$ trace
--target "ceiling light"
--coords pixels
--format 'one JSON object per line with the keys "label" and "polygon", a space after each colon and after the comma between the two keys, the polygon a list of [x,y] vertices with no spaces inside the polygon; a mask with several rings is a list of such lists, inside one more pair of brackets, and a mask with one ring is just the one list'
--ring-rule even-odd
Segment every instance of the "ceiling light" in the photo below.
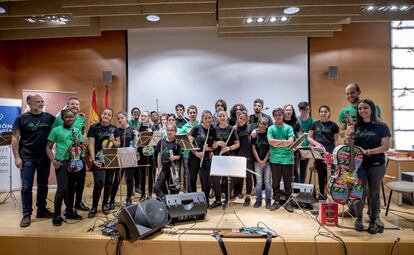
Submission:
{"label": "ceiling light", "polygon": [[283,22],[289,21],[287,20],[289,19],[285,16],[283,16],[283,18],[282,16],[280,20]]}
{"label": "ceiling light", "polygon": [[283,10],[285,11],[282,11],[286,14],[290,14],[288,15],[292,14],[295,14],[299,12],[300,10],[300,8],[298,7],[289,7]]}
{"label": "ceiling light", "polygon": [[161,18],[157,15],[147,15],[146,18],[148,21],[153,22],[158,22],[160,19]]}
{"label": "ceiling light", "polygon": [[40,16],[36,16],[26,17],[25,20],[30,23],[47,23],[51,24],[64,25],[71,21],[72,19],[72,17],[68,15],[42,15]]}
{"label": "ceiling light", "polygon": [[268,20],[273,23],[277,21],[277,18],[273,16]]}
{"label": "ceiling light", "polygon": [[385,10],[385,7],[383,6],[379,7],[378,8],[379,11]]}
{"label": "ceiling light", "polygon": [[393,10],[398,10],[398,7],[396,6],[392,6],[391,5],[390,10],[395,11]]}
{"label": "ceiling light", "polygon": [[401,6],[400,9],[400,11],[404,11],[409,9],[409,6]]}
{"label": "ceiling light", "polygon": [[264,21],[265,20],[261,17],[257,18],[256,22],[259,23],[263,23]]}
{"label": "ceiling light", "polygon": [[245,23],[249,24],[253,23],[253,19],[249,17],[249,19],[248,17],[245,21]]}
{"label": "ceiling light", "polygon": [[369,7],[368,6],[366,10],[368,11],[372,11],[376,9],[375,8],[374,6],[370,6]]}
{"label": "ceiling light", "polygon": [[0,6],[0,14],[2,14],[6,13],[6,9],[4,7]]}

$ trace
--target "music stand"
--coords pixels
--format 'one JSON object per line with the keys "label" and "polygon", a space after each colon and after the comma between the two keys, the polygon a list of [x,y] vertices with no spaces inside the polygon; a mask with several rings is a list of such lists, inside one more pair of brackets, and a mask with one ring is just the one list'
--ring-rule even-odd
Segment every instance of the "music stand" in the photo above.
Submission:
{"label": "music stand", "polygon": [[163,132],[161,131],[156,131],[152,132],[144,132],[140,133],[137,144],[138,147],[153,146],[157,146],[158,142],[162,139],[163,135]]}
{"label": "music stand", "polygon": [[194,145],[190,140],[188,135],[187,134],[183,134],[181,135],[176,135],[176,139],[182,151],[183,150],[191,150],[198,149],[198,148],[194,146]]}
{"label": "music stand", "polygon": [[9,192],[7,193],[5,198],[0,203],[0,204],[4,204],[8,199],[11,199],[16,207],[16,203],[17,199],[14,194],[13,192],[12,183],[12,175],[13,170],[12,163],[12,148],[11,144],[12,136],[12,132],[2,132],[4,133],[0,133],[0,146],[7,146],[9,149],[9,182],[10,180],[9,187]]}
{"label": "music stand", "polygon": [[138,163],[135,148],[131,147],[123,147],[119,148],[115,148],[107,149],[102,150],[104,161],[104,165],[103,169],[119,169],[119,182],[120,202],[120,206],[123,207],[122,196],[122,172],[123,168],[131,168],[138,167]]}

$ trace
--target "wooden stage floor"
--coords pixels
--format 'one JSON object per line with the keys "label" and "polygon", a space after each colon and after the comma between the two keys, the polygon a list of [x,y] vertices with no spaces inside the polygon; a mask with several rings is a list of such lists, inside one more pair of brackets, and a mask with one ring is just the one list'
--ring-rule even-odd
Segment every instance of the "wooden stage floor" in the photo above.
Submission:
{"label": "wooden stage floor", "polygon": [[[32,255],[39,254],[45,255],[50,254],[66,255],[91,254],[89,255],[114,254],[114,241],[107,237],[101,235],[99,227],[105,219],[102,213],[98,213],[97,218],[87,219],[87,212],[79,212],[85,218],[79,222],[72,221],[65,223],[60,227],[53,227],[50,219],[40,219],[32,218],[31,226],[23,229],[18,226],[21,218],[20,192],[15,192],[17,199],[17,206],[10,200],[0,206],[0,255],[28,254]],[[230,209],[225,212],[220,208],[208,211],[206,220],[202,222],[183,224],[179,227],[221,227],[238,228],[244,226],[256,226],[258,222],[263,222],[283,237],[285,241],[278,237],[273,239],[269,254],[303,255],[344,254],[344,249],[338,242],[327,237],[321,236],[315,237],[318,233],[319,225],[305,213],[297,208],[293,214],[281,208],[275,212],[271,212],[263,207],[257,209],[252,207],[244,208],[241,204],[243,200],[236,200]],[[412,214],[393,212],[386,217],[383,210],[381,218],[387,228],[400,228],[400,230],[385,230],[383,234],[371,235],[366,232],[357,232],[352,229],[332,227],[328,228],[345,241],[348,254],[381,255],[390,255],[395,240],[400,237],[400,242],[395,244],[393,254],[414,254],[414,210],[412,206],[399,207],[392,205],[393,209],[407,212]],[[205,232],[192,230],[182,235],[155,234],[147,239],[132,243],[124,242],[122,246],[122,254],[184,254],[188,255],[221,254],[217,241],[211,236],[209,231]],[[225,238],[224,241],[229,254],[262,254],[266,239],[247,239]],[[344,226],[353,227],[353,219],[344,219]],[[49,194],[49,199],[53,199],[55,189],[50,189]],[[90,204],[91,196],[86,196],[85,201]],[[53,203],[48,200],[48,207],[53,209]],[[91,194],[91,189],[86,189],[84,194]],[[5,195],[3,192],[0,196],[0,202]],[[95,226],[94,231],[87,231]],[[368,224],[365,218],[366,228]],[[113,214],[108,217],[113,218]]]}

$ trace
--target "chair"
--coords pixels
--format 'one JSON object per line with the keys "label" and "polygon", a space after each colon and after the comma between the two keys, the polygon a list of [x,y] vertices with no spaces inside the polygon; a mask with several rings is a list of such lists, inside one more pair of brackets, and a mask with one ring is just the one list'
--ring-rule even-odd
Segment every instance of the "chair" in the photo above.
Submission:
{"label": "chair", "polygon": [[390,191],[388,202],[385,215],[386,217],[388,214],[390,203],[392,196],[393,191],[400,193],[409,193],[411,194],[411,198],[413,201],[414,202],[413,196],[414,190],[414,184],[413,182],[403,181],[393,181],[395,182],[390,182],[386,184],[387,187]]}

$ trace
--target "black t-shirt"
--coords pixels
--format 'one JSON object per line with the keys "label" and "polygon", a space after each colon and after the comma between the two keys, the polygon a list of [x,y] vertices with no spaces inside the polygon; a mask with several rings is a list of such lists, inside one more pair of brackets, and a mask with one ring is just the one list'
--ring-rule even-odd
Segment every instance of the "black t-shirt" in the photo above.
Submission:
{"label": "black t-shirt", "polygon": [[254,147],[255,146],[256,151],[260,160],[263,160],[266,156],[269,151],[270,147],[270,146],[267,139],[267,131],[263,133],[257,133],[256,137],[251,139],[251,143]]}
{"label": "black t-shirt", "polygon": [[[171,152],[173,152],[173,155],[178,156],[176,155],[180,155],[181,151],[180,147],[175,139],[172,141],[168,141],[167,138],[164,138],[160,141],[159,141],[156,147],[156,152],[160,153],[162,148],[161,161],[161,163],[163,168],[169,168],[171,165],[171,161],[169,158]],[[174,162],[177,163],[177,161]]]}
{"label": "black t-shirt", "polygon": [[27,112],[16,118],[13,127],[13,131],[20,130],[19,151],[20,156],[23,161],[28,160],[41,160],[48,159],[46,152],[47,138],[50,132],[55,119],[55,117],[49,113],[43,112],[37,115]]}
{"label": "black t-shirt", "polygon": [[334,141],[335,143],[335,134],[339,133],[339,128],[337,124],[331,121],[323,122],[322,123],[319,119],[318,121],[313,122],[310,128],[314,133],[313,137],[315,141],[323,145],[326,151],[332,153],[333,149],[334,151],[335,146]]}
{"label": "black t-shirt", "polygon": [[161,123],[156,124],[150,125],[151,130],[154,131],[160,131],[161,129]]}
{"label": "black t-shirt", "polygon": [[[388,126],[384,123],[371,123],[362,122],[356,127],[355,136],[355,145],[359,146],[364,149],[372,149],[381,146],[381,139],[385,137],[392,137]],[[380,153],[382,154],[378,154],[367,156],[364,155],[363,164],[372,165],[379,165],[385,163],[385,153]]]}
{"label": "black t-shirt", "polygon": [[110,135],[113,134],[115,138],[119,136],[118,130],[115,126],[111,124],[107,126],[103,126],[101,123],[97,123],[89,127],[87,136],[95,138],[95,154],[102,150],[102,143],[105,139],[109,139]]}
{"label": "black t-shirt", "polygon": [[252,156],[251,143],[250,135],[253,129],[253,125],[249,124],[241,127],[239,127],[237,129],[237,133],[239,137],[240,146],[237,152],[237,156],[241,156],[245,157],[249,160],[250,160]]}
{"label": "black t-shirt", "polygon": [[[191,129],[191,130],[190,134],[195,140],[198,147],[198,151],[201,152],[203,151],[203,147],[205,142],[208,131],[208,129],[206,129],[200,124],[195,126]],[[215,140],[217,140],[217,136],[214,127],[210,126],[210,129],[207,141],[207,145],[210,147],[212,146]],[[209,157],[209,153],[205,153],[203,157],[208,158]],[[197,158],[193,153],[190,153],[190,157]]]}
{"label": "black t-shirt", "polygon": [[188,118],[183,118],[179,119],[181,118],[176,118],[176,123],[177,129],[178,129],[182,127],[189,121]]}
{"label": "black t-shirt", "polygon": [[[254,125],[256,127],[257,127],[257,123],[260,117],[255,115],[256,114],[251,114],[249,117],[250,123]],[[262,113],[261,116],[262,117],[263,117],[267,118],[269,122],[268,121],[268,126],[269,128],[272,124],[273,126],[273,121],[271,117],[272,116],[270,116],[266,114]]]}
{"label": "black t-shirt", "polygon": [[285,122],[286,124],[291,126],[294,132],[296,138],[298,138],[298,133],[301,132],[302,132],[302,128],[299,122],[297,121],[295,121],[291,119],[292,120],[284,120],[284,124]]}
{"label": "black t-shirt", "polygon": [[120,139],[120,143],[121,143],[120,147],[127,147],[131,146],[131,141],[135,140],[134,139],[134,134],[133,132],[136,128],[132,126],[129,126],[125,129],[124,129],[120,127],[118,128],[118,132]]}
{"label": "black t-shirt", "polygon": [[[219,126],[215,126],[216,136],[217,134],[217,140],[215,141],[221,141],[228,142],[226,146],[230,146],[234,144],[237,139],[238,141],[238,136],[236,131],[232,127],[228,125],[228,126],[224,128],[220,128]],[[223,147],[219,146],[213,151],[214,155],[219,155],[220,152],[222,148]],[[225,153],[224,152],[223,156],[234,155],[234,151],[229,151]],[[231,133],[231,136],[229,140],[228,139],[230,135]]]}

